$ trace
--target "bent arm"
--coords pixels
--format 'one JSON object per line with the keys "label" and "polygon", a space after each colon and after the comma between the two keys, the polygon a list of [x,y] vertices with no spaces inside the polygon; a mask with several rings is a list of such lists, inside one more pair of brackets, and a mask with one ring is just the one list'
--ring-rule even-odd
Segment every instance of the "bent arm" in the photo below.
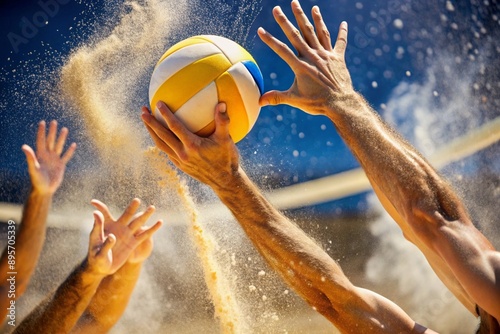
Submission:
{"label": "bent arm", "polygon": [[495,251],[492,245],[472,224],[463,204],[450,187],[415,149],[385,124],[360,96],[350,96],[341,108],[337,102],[335,109],[327,114],[362,166],[383,205],[401,227],[406,237],[420,248],[438,274],[470,311],[474,313],[475,303],[495,317],[500,318],[500,280],[499,253]]}

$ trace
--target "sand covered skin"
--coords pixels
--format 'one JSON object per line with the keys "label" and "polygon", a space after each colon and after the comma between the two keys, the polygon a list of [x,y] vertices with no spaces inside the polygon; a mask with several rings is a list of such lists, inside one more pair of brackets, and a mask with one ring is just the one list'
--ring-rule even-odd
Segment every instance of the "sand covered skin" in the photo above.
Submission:
{"label": "sand covered skin", "polygon": [[[167,162],[167,158],[157,150],[144,148],[145,134],[142,124],[138,124],[139,117],[130,117],[130,110],[137,102],[133,100],[143,91],[137,83],[143,82],[162,50],[169,32],[176,26],[176,15],[181,15],[186,4],[177,1],[174,9],[172,4],[155,1],[147,1],[142,4],[132,2],[127,4],[130,8],[128,13],[122,16],[119,23],[110,35],[89,46],[84,46],[75,50],[62,68],[60,85],[64,100],[74,107],[75,116],[83,123],[87,136],[98,151],[102,167],[112,171],[114,182],[141,182],[141,178],[157,179],[159,188],[174,190],[177,195],[191,225],[189,229],[205,274],[205,280],[214,305],[215,315],[220,321],[222,332],[228,334],[244,332],[240,323],[244,323],[236,303],[214,256],[215,248],[211,237],[201,224],[197,210],[186,186]],[[153,187],[151,197],[158,197],[166,193]],[[145,20],[153,23],[144,26]],[[125,196],[124,192],[113,196]]]}
{"label": "sand covered skin", "polygon": [[[135,195],[156,206],[166,224],[156,238],[155,252],[145,267],[127,312],[114,329],[114,333],[290,333],[331,333],[335,329],[306,305],[274,275],[251,246],[235,221],[226,213],[219,217],[213,213],[215,209],[204,205],[216,201],[211,192],[180,174],[155,150],[148,149],[152,143],[140,120],[140,106],[147,103],[147,87],[153,66],[169,45],[190,35],[209,32],[231,37],[241,43],[247,39],[251,24],[260,10],[259,1],[240,1],[236,11],[222,1],[213,1],[198,7],[191,1],[146,1],[129,2],[114,1],[108,3],[111,25],[104,29],[95,29],[95,33],[73,49],[49,84],[58,83],[57,92],[48,97],[50,90],[41,89],[36,92],[49,100],[46,108],[59,111],[81,129],[78,155],[72,162],[80,179],[68,177],[54,208],[58,214],[82,217],[76,225],[62,225],[49,234],[47,254],[23,307],[27,311],[45,296],[47,282],[53,288],[83,255],[88,237],[85,229],[91,226],[91,207],[86,203],[93,197],[103,200],[118,211]],[[311,216],[302,217],[306,231],[313,234],[355,279],[389,296],[423,323],[439,331],[452,333],[474,327],[475,321],[447,292],[415,250],[392,227],[390,218],[382,216],[369,228],[362,220],[346,221],[323,220],[316,227]],[[385,116],[390,122],[409,119],[400,129],[406,137],[414,139],[425,154],[446,141],[442,131],[458,124],[459,132],[476,126],[481,117],[470,119],[470,110],[476,110],[474,95],[467,93],[474,84],[472,76],[455,73],[451,65],[451,75],[455,92],[436,113],[429,114],[437,99],[445,95],[431,75],[421,83],[401,83],[384,106]],[[198,19],[216,11],[225,14],[223,20],[206,22]],[[436,297],[424,310],[420,303],[429,296]],[[289,155],[303,156],[304,150],[295,146]],[[287,124],[280,131],[303,133]],[[270,76],[275,81],[285,81],[278,71]],[[265,159],[268,154],[258,146],[255,150]],[[394,24],[401,28],[410,25],[406,20]],[[448,58],[434,66],[447,68]],[[69,228],[83,228],[82,232],[68,232]],[[272,115],[283,120],[288,114]],[[384,85],[380,82],[372,87],[379,89]],[[47,57],[58,57],[57,53],[49,53]],[[35,124],[38,119],[23,119]],[[41,64],[29,68],[44,68]],[[65,247],[55,247],[59,241]]]}

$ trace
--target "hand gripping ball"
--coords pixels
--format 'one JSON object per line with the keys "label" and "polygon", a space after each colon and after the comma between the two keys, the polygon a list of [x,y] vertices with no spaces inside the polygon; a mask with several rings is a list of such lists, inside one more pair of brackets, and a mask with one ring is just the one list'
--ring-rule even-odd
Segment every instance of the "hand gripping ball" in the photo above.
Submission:
{"label": "hand gripping ball", "polygon": [[246,136],[252,128],[256,121],[260,112],[259,99],[263,92],[263,78],[259,68],[252,56],[240,45],[224,37],[209,35],[191,37],[176,44],[166,51],[155,66],[151,79],[149,89],[149,100],[152,111],[157,120],[166,125],[155,105],[159,100],[163,101],[176,116],[189,130],[198,135],[206,137],[215,131],[214,117],[215,106],[220,102],[225,102],[230,120],[229,131],[234,142],[238,142]]}

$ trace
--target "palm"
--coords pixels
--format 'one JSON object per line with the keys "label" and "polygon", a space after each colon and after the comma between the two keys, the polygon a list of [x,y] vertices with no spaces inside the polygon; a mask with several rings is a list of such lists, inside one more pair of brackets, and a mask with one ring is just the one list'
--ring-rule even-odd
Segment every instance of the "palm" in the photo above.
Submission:
{"label": "palm", "polygon": [[39,125],[36,143],[36,155],[32,148],[27,145],[23,145],[23,150],[26,156],[30,176],[33,188],[39,192],[53,194],[60,186],[64,176],[66,165],[73,155],[76,147],[74,143],[70,146],[64,154],[62,154],[68,132],[67,128],[62,128],[57,138],[57,121],[51,121],[48,135],[45,134],[46,127],[45,122],[41,121]]}
{"label": "palm", "polygon": [[109,272],[114,273],[127,261],[136,263],[144,261],[151,254],[153,246],[151,236],[161,225],[160,221],[152,227],[145,227],[143,226],[147,220],[154,212],[154,207],[149,207],[144,213],[136,214],[137,209],[139,208],[140,202],[138,199],[134,199],[130,204],[122,215],[118,219],[114,219],[106,205],[100,201],[94,200],[91,203],[104,215],[104,237],[114,235],[116,239],[116,243],[112,250],[112,263]]}
{"label": "palm", "polygon": [[319,10],[312,11],[315,30],[307,28],[313,26],[300,7],[299,2],[292,2],[292,9],[297,20],[298,29],[291,23],[281,9],[277,6],[273,11],[273,15],[297,53],[297,55],[288,46],[277,39],[268,32],[259,27],[258,33],[261,39],[288,64],[295,74],[295,80],[292,86],[286,91],[277,91],[273,90],[263,94],[260,100],[261,105],[288,104],[299,108],[310,114],[324,114],[327,106],[337,101],[341,101],[348,95],[354,94],[351,79],[345,63],[345,52],[347,44],[347,23],[341,24],[336,42],[333,48],[329,32]]}
{"label": "palm", "polygon": [[58,154],[54,154],[54,152],[47,152],[47,154],[37,154],[39,157],[39,167],[36,171],[32,176],[36,185],[40,188],[51,192],[55,192],[59,187],[63,179],[64,174],[66,165],[59,156]]}

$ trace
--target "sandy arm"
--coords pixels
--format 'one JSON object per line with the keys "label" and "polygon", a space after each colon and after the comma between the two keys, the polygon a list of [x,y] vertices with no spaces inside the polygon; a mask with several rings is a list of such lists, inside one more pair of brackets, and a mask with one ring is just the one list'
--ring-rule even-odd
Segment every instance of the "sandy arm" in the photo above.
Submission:
{"label": "sandy arm", "polygon": [[298,25],[298,29],[291,23],[279,7],[274,8],[273,13],[277,22],[297,52],[297,55],[285,44],[260,27],[258,32],[261,39],[285,61],[295,73],[296,77],[291,87],[285,91],[268,91],[261,98],[261,105],[289,104],[311,114],[329,117],[364,169],[374,189],[385,208],[398,223],[407,239],[420,248],[437,274],[469,310],[474,313],[475,303],[498,318],[500,310],[499,253],[494,250],[491,244],[472,224],[461,201],[447,184],[418,152],[386,125],[353,88],[350,76],[345,63],[345,51],[347,47],[348,31],[347,22],[341,24],[335,45],[331,45],[330,36],[318,8],[314,6],[312,13],[315,29],[311,29],[312,25],[301,8],[299,2],[294,0],[292,4],[292,10]]}
{"label": "sandy arm", "polygon": [[214,134],[208,138],[201,138],[189,132],[173,115],[163,103],[159,103],[158,109],[168,125],[168,129],[164,127],[144,108],[142,117],[156,145],[166,153],[174,164],[188,174],[212,187],[221,200],[231,211],[255,246],[271,267],[279,273],[288,284],[312,306],[345,333],[355,332],[386,333],[423,333],[427,330],[413,321],[401,308],[378,294],[353,286],[336,262],[314,242],[298,227],[274,208],[265,198],[240,167],[237,149],[230,137],[228,127],[229,121],[224,104],[218,104],[215,116],[216,129]]}
{"label": "sandy arm", "polygon": [[496,317],[500,318],[500,255],[486,238],[473,225],[462,202],[447,183],[417,151],[383,122],[360,96],[353,96],[341,110],[337,102],[334,113],[329,111],[328,115],[364,169],[379,198],[386,209],[398,223],[406,237],[420,248],[435,270],[470,311],[475,313],[475,303]]}

